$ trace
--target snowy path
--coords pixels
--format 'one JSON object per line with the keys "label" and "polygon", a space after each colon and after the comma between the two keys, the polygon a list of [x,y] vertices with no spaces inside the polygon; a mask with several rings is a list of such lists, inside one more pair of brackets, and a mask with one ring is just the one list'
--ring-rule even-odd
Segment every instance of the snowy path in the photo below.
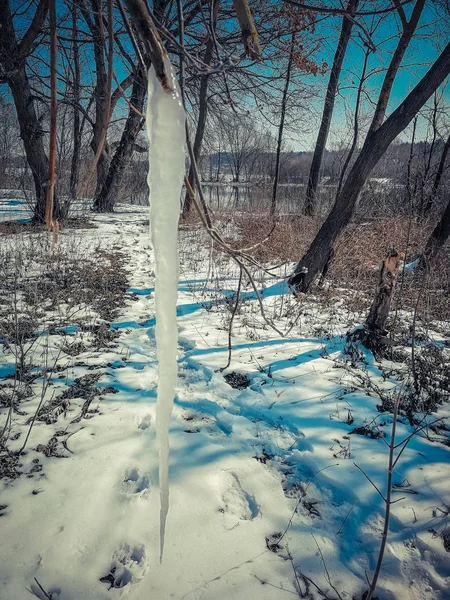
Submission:
{"label": "snowy path", "polygon": [[[120,348],[101,355],[100,363],[109,365],[98,384],[115,387],[116,393],[103,396],[99,415],[82,423],[85,427],[70,439],[71,454],[63,460],[47,459],[43,481],[24,477],[1,489],[0,504],[8,506],[6,515],[0,519],[0,599],[45,598],[33,580],[35,576],[55,600],[130,598],[134,600],[229,600],[275,600],[297,596],[294,571],[286,549],[286,541],[295,565],[333,598],[338,597],[326,581],[318,543],[333,584],[343,598],[360,597],[364,587],[364,571],[373,571],[382,527],[380,498],[352,463],[357,463],[384,489],[387,454],[383,440],[348,434],[357,426],[374,419],[377,400],[349,387],[341,370],[328,357],[341,352],[341,340],[301,337],[299,331],[284,341],[261,331],[259,339],[249,339],[245,325],[236,326],[232,370],[249,374],[250,386],[243,390],[232,389],[217,370],[226,363],[227,345],[220,311],[206,310],[191,285],[205,279],[206,267],[198,273],[189,261],[182,265],[178,314],[180,379],[170,431],[170,507],[163,564],[159,565],[159,522],[158,459],[155,444],[156,365],[153,312],[153,254],[142,214],[121,223],[124,215],[103,219],[100,233],[128,251],[130,259],[130,298],[115,326],[120,332]],[[396,484],[408,479],[401,494],[407,498],[395,505],[390,542],[380,583],[379,598],[443,600],[448,597],[450,567],[441,539],[427,531],[446,523],[432,512],[448,503],[449,449],[420,437],[412,441],[395,475]],[[278,534],[284,532],[297,505],[291,528],[277,548]],[[74,367],[74,376],[85,375],[87,367]],[[407,428],[401,425],[399,435],[406,434]]]}

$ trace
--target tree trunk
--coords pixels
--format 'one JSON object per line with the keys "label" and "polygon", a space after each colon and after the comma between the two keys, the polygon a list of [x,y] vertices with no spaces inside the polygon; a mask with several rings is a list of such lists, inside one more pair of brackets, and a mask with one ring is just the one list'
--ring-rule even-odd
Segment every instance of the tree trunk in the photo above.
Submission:
{"label": "tree trunk", "polygon": [[[326,94],[323,113],[309,175],[304,212],[308,216],[313,216],[316,208],[316,194],[319,180],[319,176],[331,122],[339,80],[345,55],[350,38],[354,21],[344,16],[340,36],[334,57]],[[346,11],[353,12],[357,8],[359,0],[348,0]]]}
{"label": "tree trunk", "polygon": [[424,215],[427,215],[430,211],[432,207],[438,191],[444,170],[447,157],[448,153],[450,149],[450,135],[449,135],[444,145],[439,164],[433,182],[431,193],[429,197],[426,205],[424,209]]}
{"label": "tree trunk", "polygon": [[86,0],[80,0],[79,5],[80,10],[92,36],[94,56],[96,82],[93,95],[95,99],[95,118],[93,126],[93,136],[90,144],[95,157],[101,143],[103,143],[103,148],[98,159],[96,166],[96,188],[95,195],[98,195],[105,181],[108,172],[109,162],[108,147],[103,135],[105,119],[105,113],[108,103],[106,96],[108,92],[108,78],[104,56],[105,44],[103,21],[102,0],[90,0],[91,9],[89,10],[86,4]]}
{"label": "tree trunk", "polygon": [[349,151],[343,165],[339,179],[337,191],[337,196],[340,193],[346,173],[358,144],[359,128],[359,113],[363,88],[366,78],[366,73],[368,61],[371,50],[369,47],[366,49],[362,72],[358,86],[357,93],[354,116],[353,135],[352,143]]}
{"label": "tree trunk", "polygon": [[[49,166],[48,159],[45,151],[43,138],[44,134],[41,124],[36,113],[33,96],[24,67],[11,76],[8,80],[9,87],[13,96],[22,139],[28,163],[31,169],[35,186],[36,196],[36,202],[33,214],[33,223],[44,223]],[[55,196],[53,210],[54,219],[59,219],[59,204]]]}
{"label": "tree trunk", "polygon": [[[28,163],[31,169],[35,186],[36,196],[36,202],[33,213],[33,223],[44,223],[49,164],[45,150],[43,137],[44,133],[36,111],[34,98],[26,71],[26,58],[36,38],[40,32],[46,17],[48,9],[48,3],[44,0],[38,3],[34,17],[30,26],[22,38],[21,43],[17,41],[8,0],[0,0],[0,61],[3,68],[4,78],[10,89],[14,102],[22,140]],[[59,219],[59,204],[56,197],[54,201],[53,215],[55,219]]]}
{"label": "tree trunk", "polygon": [[280,121],[278,133],[275,170],[270,211],[271,217],[274,217],[276,209],[277,197],[277,191],[279,178],[281,153],[284,126],[287,100],[288,93],[295,45],[295,41],[296,35],[294,30],[291,37],[290,51],[286,75],[285,84],[282,97]]}
{"label": "tree trunk", "polygon": [[383,81],[373,119],[369,130],[369,134],[374,132],[382,125],[386,112],[392,89],[397,73],[410,42],[417,27],[425,4],[425,0],[416,0],[411,16],[410,21],[408,22],[402,7],[399,3],[399,0],[392,0],[397,8],[403,27],[402,33],[386,73]]}
{"label": "tree trunk", "polygon": [[371,335],[378,336],[386,334],[386,324],[388,317],[392,298],[398,273],[398,265],[403,256],[395,251],[388,252],[388,254],[381,267],[375,296],[370,309],[369,314],[366,320],[366,327]]}
{"label": "tree trunk", "polygon": [[[209,76],[204,74],[201,78],[199,97],[199,113],[195,137],[193,147],[193,152],[197,166],[199,159],[206,125],[208,110],[208,96],[207,98]],[[191,210],[193,199],[189,190],[195,190],[195,179],[193,166],[191,163],[188,175],[188,181],[190,185],[186,187],[185,201],[183,205],[182,218],[186,219]],[[214,41],[211,35],[208,39],[203,60],[204,63],[209,66],[213,57],[214,45]],[[212,18],[214,29],[216,24],[219,2],[215,0],[212,8],[213,12]]]}
{"label": "tree trunk", "polygon": [[394,344],[392,340],[387,336],[386,325],[395,288],[400,260],[404,259],[404,255],[391,250],[382,264],[378,275],[378,279],[375,296],[371,305],[369,313],[363,328],[358,328],[347,335],[347,340],[350,344],[349,349],[351,349],[354,341],[358,342],[373,352],[374,355],[380,358],[386,356],[386,348]]}
{"label": "tree trunk", "polygon": [[431,265],[450,236],[450,199],[440,220],[431,234],[426,244],[424,252],[421,259],[421,265],[422,267]]}
{"label": "tree trunk", "polygon": [[[330,256],[334,243],[350,220],[353,214],[360,192],[369,175],[394,139],[401,133],[448,75],[450,71],[450,42],[434,64],[401,104],[377,130],[368,135],[360,153],[349,173],[330,213],[312,243],[305,256],[300,260],[295,269],[295,274],[290,278],[289,282],[294,292],[307,291],[316,278],[323,270]],[[296,275],[301,273],[305,274],[299,282]]]}
{"label": "tree trunk", "polygon": [[141,116],[144,106],[146,91],[147,76],[143,72],[139,64],[136,68],[136,73],[133,84],[128,115],[127,119],[119,144],[111,161],[109,167],[107,174],[98,194],[95,197],[93,208],[96,212],[112,212],[115,204],[119,187],[122,180],[125,169],[129,163],[137,136],[141,130],[145,121]]}
{"label": "tree trunk", "polygon": [[78,26],[77,5],[74,0],[71,8],[73,33],[72,36],[73,79],[73,151],[71,165],[69,194],[72,201],[76,199],[78,186],[80,167],[81,136],[80,115],[78,107],[81,95],[80,80],[80,67],[78,37]]}

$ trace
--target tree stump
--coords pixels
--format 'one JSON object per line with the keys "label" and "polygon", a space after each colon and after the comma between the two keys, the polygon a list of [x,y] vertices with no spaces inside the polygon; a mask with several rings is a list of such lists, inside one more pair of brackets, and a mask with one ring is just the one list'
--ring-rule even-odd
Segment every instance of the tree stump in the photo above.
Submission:
{"label": "tree stump", "polygon": [[404,259],[404,254],[392,249],[388,253],[381,266],[378,277],[376,292],[363,328],[357,330],[349,337],[360,342],[367,348],[377,355],[383,355],[386,346],[391,346],[396,344],[392,340],[387,337],[386,325],[397,278],[398,274],[398,269],[400,261]]}
{"label": "tree stump", "polygon": [[375,335],[385,335],[386,331],[386,324],[389,313],[392,298],[395,288],[396,281],[398,273],[398,268],[400,261],[405,257],[394,250],[391,250],[383,262],[379,274],[376,293],[366,320],[366,328]]}

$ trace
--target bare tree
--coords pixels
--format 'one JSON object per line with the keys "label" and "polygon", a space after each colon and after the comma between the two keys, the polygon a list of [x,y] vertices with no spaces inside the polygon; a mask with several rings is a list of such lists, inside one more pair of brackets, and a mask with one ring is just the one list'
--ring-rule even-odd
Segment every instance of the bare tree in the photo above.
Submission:
{"label": "bare tree", "polygon": [[[196,131],[193,146],[193,151],[196,162],[199,161],[206,125],[208,113],[208,90],[209,74],[206,73],[201,76],[198,103],[198,115]],[[212,5],[211,24],[211,29],[209,32],[203,59],[205,65],[210,66],[213,56],[215,44],[214,35],[215,37],[215,29],[217,21],[217,15],[219,7],[219,0],[214,0]],[[189,185],[186,188],[186,193],[182,213],[184,219],[189,215],[193,201],[190,192],[194,187],[194,167],[191,163],[188,176]]]}
{"label": "bare tree", "polygon": [[[407,46],[413,35],[409,25],[403,25],[407,28],[408,36],[402,34],[385,76],[370,129],[360,153],[352,167],[336,199],[332,209],[305,255],[296,266],[294,275],[290,279],[290,284],[294,291],[307,291],[316,278],[323,270],[329,261],[332,253],[333,245],[351,219],[360,193],[369,175],[392,142],[405,128],[443,82],[450,72],[450,44],[447,45],[431,68],[394,112],[383,122],[394,80]],[[417,0],[410,22],[416,28],[423,5],[423,0]]]}
{"label": "bare tree", "polygon": [[291,39],[289,55],[284,88],[281,105],[280,124],[279,123],[276,154],[275,173],[272,192],[272,197],[270,211],[272,218],[275,214],[277,201],[277,191],[280,173],[280,166],[281,152],[283,137],[283,133],[286,113],[287,97],[289,88],[295,45],[296,34],[294,30],[291,35]]}
{"label": "bare tree", "polygon": [[80,165],[81,139],[82,133],[79,105],[81,101],[81,82],[80,63],[78,33],[78,11],[77,0],[73,0],[71,9],[72,29],[72,41],[71,45],[72,51],[73,70],[72,89],[73,111],[73,150],[71,163],[70,184],[69,194],[72,200],[76,199],[79,179]]}
{"label": "bare tree", "polygon": [[127,119],[121,137],[111,161],[104,181],[95,197],[93,208],[98,212],[111,212],[114,208],[117,197],[117,193],[123,177],[126,168],[133,153],[136,139],[145,122],[145,119],[142,114],[146,95],[147,85],[147,72],[137,63],[134,77]]}
{"label": "bare tree", "polygon": [[[14,100],[21,135],[28,163],[31,169],[35,186],[36,200],[33,217],[34,222],[43,223],[45,219],[46,192],[48,177],[48,160],[44,145],[44,132],[42,126],[42,122],[37,113],[35,95],[31,87],[26,67],[27,63],[27,58],[39,41],[48,11],[48,0],[38,0],[32,22],[20,41],[17,38],[9,0],[0,0],[0,64],[1,68],[0,81],[8,85]],[[59,204],[55,197],[53,212],[54,217],[59,219]]]}
{"label": "bare tree", "polygon": [[340,37],[335,52],[326,93],[324,107],[318,135],[316,143],[308,181],[304,211],[305,215],[311,216],[314,214],[316,206],[316,195],[323,156],[327,142],[341,71],[348,44],[351,36],[354,20],[350,16],[358,7],[359,0],[348,0],[346,8],[349,14],[344,15],[341,30]]}

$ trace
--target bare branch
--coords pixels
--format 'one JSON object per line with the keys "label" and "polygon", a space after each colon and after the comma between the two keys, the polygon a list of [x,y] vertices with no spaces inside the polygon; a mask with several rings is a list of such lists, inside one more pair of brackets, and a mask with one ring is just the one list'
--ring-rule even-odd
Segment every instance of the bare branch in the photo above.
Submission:
{"label": "bare branch", "polygon": [[22,58],[26,56],[31,52],[34,42],[39,34],[41,33],[43,25],[45,21],[49,7],[49,0],[40,0],[32,21],[28,29],[24,35],[19,45],[19,53]]}
{"label": "bare branch", "polygon": [[[308,11],[333,15],[347,15],[348,11],[344,8],[337,8],[304,4],[304,3],[299,0],[283,0],[287,3],[298,7]],[[387,14],[397,10],[397,7],[392,6],[384,9],[381,9],[369,11],[360,11],[352,13],[353,17],[360,16],[367,16]],[[415,1],[413,0],[404,0],[398,3],[401,7]]]}

